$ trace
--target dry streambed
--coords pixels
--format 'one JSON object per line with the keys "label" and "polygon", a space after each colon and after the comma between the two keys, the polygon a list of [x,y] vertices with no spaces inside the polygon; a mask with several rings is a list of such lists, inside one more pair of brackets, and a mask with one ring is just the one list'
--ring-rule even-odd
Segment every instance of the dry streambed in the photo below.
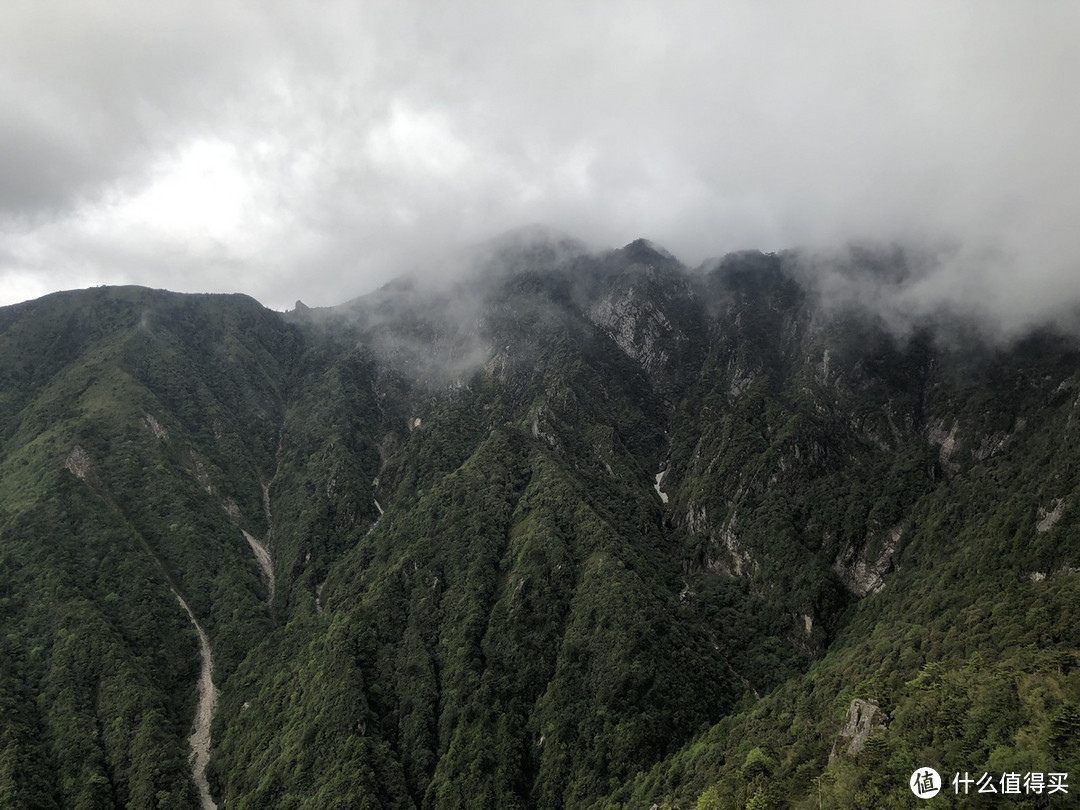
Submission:
{"label": "dry streambed", "polygon": [[217,810],[217,806],[210,794],[206,771],[210,756],[211,732],[211,724],[217,701],[217,690],[212,679],[213,666],[212,652],[207,635],[197,620],[191,608],[175,588],[169,587],[173,594],[188,615],[198,634],[201,660],[202,661],[198,687],[198,702],[192,732],[188,739],[191,750],[190,761],[192,768],[192,774],[199,793],[200,807],[204,810]]}

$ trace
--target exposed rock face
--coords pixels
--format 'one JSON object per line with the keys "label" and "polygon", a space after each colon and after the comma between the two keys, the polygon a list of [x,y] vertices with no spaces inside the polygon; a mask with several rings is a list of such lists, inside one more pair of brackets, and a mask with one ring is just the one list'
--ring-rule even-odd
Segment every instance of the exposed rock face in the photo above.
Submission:
{"label": "exposed rock face", "polygon": [[938,420],[928,426],[926,434],[928,442],[939,446],[939,460],[942,468],[948,472],[954,472],[960,468],[956,463],[950,461],[956,449],[957,442],[956,437],[959,424],[955,419],[947,432],[944,427],[944,420]]}
{"label": "exposed rock face", "polygon": [[144,419],[148,427],[156,438],[163,440],[167,440],[169,436],[167,431],[152,414],[146,413],[144,415]]}
{"label": "exposed rock face", "polygon": [[1080,568],[1066,565],[1053,572],[1034,571],[1029,573],[1027,578],[1030,582],[1035,583],[1043,582],[1048,579],[1053,579],[1062,576],[1066,576],[1080,573]]}
{"label": "exposed rock face", "polygon": [[876,733],[885,731],[887,726],[887,717],[875,701],[865,701],[861,699],[854,699],[850,704],[844,724],[840,731],[832,753],[833,758],[842,750],[853,756],[860,752],[868,739]]}
{"label": "exposed rock face", "polygon": [[899,525],[889,530],[882,541],[879,553],[873,556],[867,555],[871,545],[867,543],[858,549],[848,546],[837,558],[832,566],[851,593],[861,598],[880,591],[886,585],[885,576],[893,570],[893,557],[903,532]]}
{"label": "exposed rock face", "polygon": [[693,329],[694,317],[688,315],[688,308],[697,307],[695,290],[686,277],[681,277],[672,270],[673,257],[643,242],[628,246],[623,255],[632,263],[616,272],[619,280],[615,284],[607,283],[584,311],[587,318],[611,338],[623,353],[637,363],[654,382],[670,373],[672,365],[691,346],[688,331]]}
{"label": "exposed rock face", "polygon": [[723,560],[710,560],[710,569],[723,571],[738,577],[747,577],[756,569],[756,563],[748,551],[742,547],[735,533],[728,528],[724,528],[719,532],[719,537],[731,561],[731,568],[728,570]]}
{"label": "exposed rock face", "polygon": [[84,449],[79,445],[75,445],[67,456],[64,467],[85,482],[90,468],[90,460]]}
{"label": "exposed rock face", "polygon": [[603,300],[590,314],[593,322],[604,330],[626,355],[638,362],[650,376],[656,376],[662,371],[669,359],[667,353],[657,346],[662,338],[671,334],[673,328],[666,315],[651,302],[639,296],[633,287],[620,296]]}
{"label": "exposed rock face", "polygon": [[734,400],[741,396],[759,376],[758,372],[740,367],[736,367],[731,374],[731,380],[728,389],[728,397]]}
{"label": "exposed rock face", "polygon": [[1044,533],[1050,530],[1060,519],[1064,510],[1064,504],[1063,500],[1059,498],[1054,501],[1053,505],[1049,510],[1042,507],[1038,508],[1038,519],[1036,525],[1036,531],[1039,533]]}
{"label": "exposed rock face", "polygon": [[999,431],[983,437],[978,447],[972,450],[971,454],[973,459],[977,461],[983,461],[995,455],[1005,447],[1013,436],[1003,431]]}
{"label": "exposed rock face", "polygon": [[190,457],[192,464],[192,473],[198,482],[208,494],[213,495],[214,489],[209,475],[206,470],[206,466],[203,459],[193,448],[189,448]]}
{"label": "exposed rock face", "polygon": [[554,415],[545,403],[541,403],[534,407],[532,414],[531,432],[534,438],[542,438],[554,449],[559,449],[559,443],[553,422]]}
{"label": "exposed rock face", "polygon": [[709,551],[704,563],[705,570],[736,577],[749,577],[758,569],[758,563],[753,557],[748,549],[744,548],[733,528],[736,516],[732,514],[723,527],[717,529],[710,524],[705,507],[697,505],[692,501],[688,506],[686,516],[686,526],[693,533],[709,536]]}
{"label": "exposed rock face", "polygon": [[708,532],[708,519],[707,512],[704,506],[697,506],[692,500],[687,507],[686,520],[687,529],[692,533],[697,534],[702,534]]}

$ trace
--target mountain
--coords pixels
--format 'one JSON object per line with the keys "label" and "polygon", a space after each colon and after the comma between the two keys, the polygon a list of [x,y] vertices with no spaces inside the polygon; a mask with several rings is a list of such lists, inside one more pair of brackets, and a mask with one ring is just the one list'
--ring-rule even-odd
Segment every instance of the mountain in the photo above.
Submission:
{"label": "mountain", "polygon": [[[60,293],[0,311],[0,807],[740,807],[908,807],[917,801],[907,786],[910,773],[1080,771],[1080,557],[1076,537],[1080,343],[1044,329],[1007,345],[972,339],[962,323],[922,323],[899,335],[866,309],[827,306],[792,254],[737,253],[693,270],[645,239],[602,253],[561,235],[530,229],[338,307],[273,313],[246,296],[185,295],[128,287]],[[893,273],[897,257],[868,255],[852,272]],[[1047,794],[1018,797],[1017,806],[1042,806]]]}

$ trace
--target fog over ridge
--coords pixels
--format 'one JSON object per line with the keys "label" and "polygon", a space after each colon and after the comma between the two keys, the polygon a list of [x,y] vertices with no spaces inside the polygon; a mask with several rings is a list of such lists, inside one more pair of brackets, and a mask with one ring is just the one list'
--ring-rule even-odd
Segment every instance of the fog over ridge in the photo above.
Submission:
{"label": "fog over ridge", "polygon": [[[1071,102],[1080,70],[1080,8],[1072,3],[930,2],[886,5],[831,1],[808,3],[554,3],[522,8],[475,0],[444,9],[421,3],[255,3],[18,2],[0,22],[0,305],[63,288],[128,283],[192,291],[243,291],[280,310],[299,298],[316,307],[339,304],[406,272],[437,272],[452,252],[529,222],[544,222],[591,245],[619,245],[647,236],[691,266],[736,249],[797,250],[820,257],[821,284],[841,298],[885,296],[896,313],[969,312],[1009,332],[1065,317],[1080,300],[1075,224],[1080,218],[1080,110]],[[876,294],[822,259],[851,243],[898,244],[936,256],[917,277]]]}

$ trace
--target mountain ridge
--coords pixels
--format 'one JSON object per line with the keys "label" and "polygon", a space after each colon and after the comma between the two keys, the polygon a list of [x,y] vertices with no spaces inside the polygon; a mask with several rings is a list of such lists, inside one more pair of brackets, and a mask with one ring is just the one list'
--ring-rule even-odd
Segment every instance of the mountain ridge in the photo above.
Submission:
{"label": "mountain ridge", "polygon": [[[897,337],[872,313],[823,311],[783,255],[746,252],[691,270],[642,239],[614,252],[523,251],[500,268],[435,285],[393,285],[335,308],[273,313],[245,296],[184,296],[128,287],[67,293],[0,310],[0,596],[11,658],[0,675],[6,706],[36,695],[29,717],[4,743],[0,803],[27,806],[194,806],[196,794],[183,760],[198,668],[197,640],[164,587],[154,556],[188,600],[212,642],[219,696],[208,776],[211,795],[231,806],[541,807],[588,806],[780,806],[827,792],[833,806],[906,806],[907,777],[916,765],[1001,768],[1052,756],[1064,771],[1076,755],[1063,736],[1080,697],[1070,613],[1079,602],[1070,541],[1075,522],[1073,413],[1080,351],[1074,338],[1047,331],[973,353],[938,341],[928,327]],[[936,686],[979,724],[978,688],[1011,698],[998,730],[953,738],[913,710]],[[883,718],[855,753],[836,742],[850,702],[876,702]],[[957,617],[973,609],[1004,637],[980,630],[970,644],[950,634],[933,613]],[[274,578],[267,577],[244,534],[265,539]],[[1033,671],[1020,676],[1016,661],[1030,644]],[[78,446],[82,477],[63,467]],[[1025,677],[1050,696],[1033,702]],[[971,584],[958,573],[970,564],[980,576]],[[794,740],[784,715],[800,717]]]}

